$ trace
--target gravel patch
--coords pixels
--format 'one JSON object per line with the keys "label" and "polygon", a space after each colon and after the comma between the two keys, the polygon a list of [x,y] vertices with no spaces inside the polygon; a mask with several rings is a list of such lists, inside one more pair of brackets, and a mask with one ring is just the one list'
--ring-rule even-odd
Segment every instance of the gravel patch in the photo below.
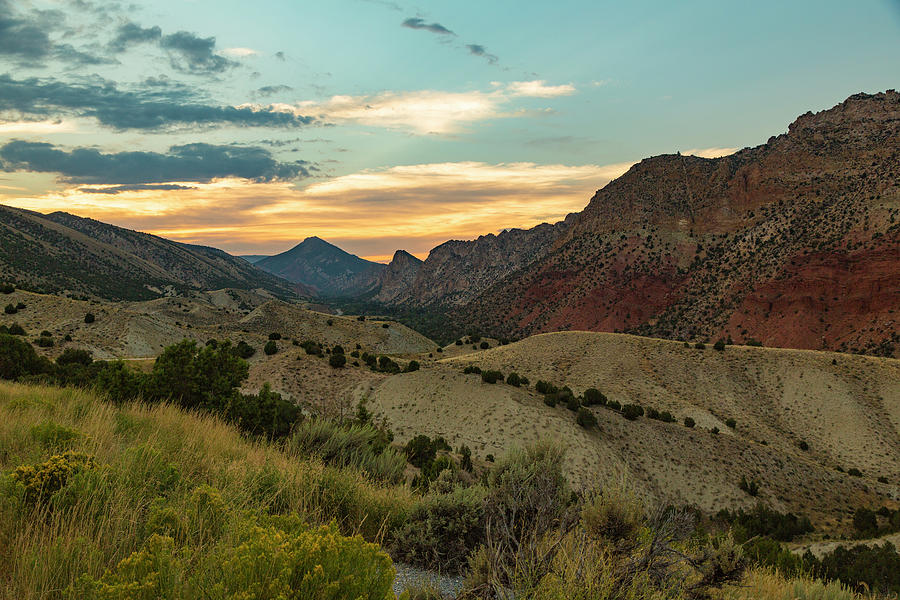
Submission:
{"label": "gravel patch", "polygon": [[393,586],[394,593],[399,596],[407,587],[430,584],[438,588],[444,598],[452,599],[457,597],[463,586],[464,578],[460,576],[450,576],[441,574],[401,563],[394,563],[397,574]]}

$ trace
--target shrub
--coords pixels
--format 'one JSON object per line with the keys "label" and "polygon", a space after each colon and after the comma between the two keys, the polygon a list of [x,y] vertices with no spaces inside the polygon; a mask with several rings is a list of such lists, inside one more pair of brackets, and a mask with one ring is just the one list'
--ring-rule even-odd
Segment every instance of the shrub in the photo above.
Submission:
{"label": "shrub", "polygon": [[486,341],[482,341],[480,344],[480,348],[483,349],[487,349],[490,347],[488,342]]}
{"label": "shrub", "polygon": [[809,519],[802,515],[798,516],[791,513],[782,514],[758,502],[754,508],[746,512],[742,509],[732,512],[725,510],[719,512],[718,518],[730,524],[736,540],[741,543],[754,537],[768,536],[779,541],[790,542],[796,537],[815,531]]}
{"label": "shrub", "polygon": [[689,428],[691,428],[695,427],[695,423],[696,424],[694,419],[688,416],[684,418],[684,425]]}
{"label": "shrub", "polygon": [[11,335],[0,334],[0,379],[15,380],[25,376],[47,373],[52,369],[52,365],[46,358],[38,356],[33,347],[24,341]]}
{"label": "shrub", "polygon": [[18,310],[22,310],[26,308],[26,306],[24,302],[18,301],[15,307]]}
{"label": "shrub", "polygon": [[463,371],[464,374],[481,374],[482,372],[480,368],[476,366],[470,365],[471,366],[466,366]]}
{"label": "shrub", "polygon": [[243,340],[238,342],[235,348],[235,352],[240,358],[244,359],[248,359],[254,355],[256,351],[253,347]]}
{"label": "shrub", "polygon": [[[573,395],[568,395],[564,397],[567,409],[574,412],[578,410],[581,406],[580,400]],[[561,395],[561,401],[563,398],[562,393]]]}
{"label": "shrub", "polygon": [[854,512],[853,525],[860,537],[869,537],[877,535],[878,531],[878,525],[877,516],[875,512],[869,509],[863,508],[859,508]]}
{"label": "shrub", "polygon": [[704,350],[705,348],[705,344],[702,342],[698,342],[695,344],[695,348],[699,350]]}
{"label": "shrub", "polygon": [[13,293],[15,290],[15,286],[9,283],[2,283],[4,284],[0,284],[0,293],[7,294],[7,295]]}
{"label": "shrub", "polygon": [[140,395],[148,379],[144,374],[134,371],[122,361],[114,361],[103,366],[98,373],[94,382],[95,389],[114,403],[121,403],[135,399]]}
{"label": "shrub", "polygon": [[544,395],[544,404],[552,408],[557,405],[557,396],[554,392],[554,394],[548,394]]}
{"label": "shrub", "polygon": [[608,402],[606,406],[611,409],[617,411],[621,410],[621,405],[618,401],[612,400]]}
{"label": "shrub", "polygon": [[597,426],[597,419],[593,412],[587,408],[582,407],[578,409],[576,417],[577,424],[586,429],[592,429]]}
{"label": "shrub", "polygon": [[713,345],[714,350],[720,351],[720,352],[725,350],[726,344],[724,340],[720,339],[715,342],[714,347]]}
{"label": "shrub", "polygon": [[857,477],[861,477],[862,473],[859,469],[855,467],[852,467],[847,470],[847,474],[851,476]]}
{"label": "shrub", "polygon": [[328,326],[333,326],[334,322],[333,319],[328,319],[326,322]]}
{"label": "shrub", "polygon": [[455,345],[460,346],[464,345],[462,339],[458,339],[455,341]]}
{"label": "shrub", "polygon": [[436,449],[434,444],[428,436],[420,434],[409,440],[405,447],[405,452],[409,463],[419,468],[423,468],[430,464],[435,459],[436,453]]}
{"label": "shrub", "polygon": [[473,472],[473,466],[471,458],[471,449],[467,445],[463,445],[459,448],[460,460],[460,468],[468,472]]}
{"label": "shrub", "polygon": [[267,355],[273,355],[278,352],[278,348],[277,343],[273,340],[269,340],[264,347],[264,353]]}
{"label": "shrub", "polygon": [[411,372],[418,371],[420,368],[420,364],[419,362],[415,360],[411,360],[407,365],[405,369],[403,370],[406,372]]}
{"label": "shrub", "polygon": [[60,356],[56,358],[56,363],[61,366],[72,364],[87,366],[91,365],[93,361],[91,352],[86,350],[70,348],[66,348]]}
{"label": "shrub", "polygon": [[803,451],[807,451],[809,450],[809,446],[808,444],[805,440],[801,440],[798,445],[799,449]]}
{"label": "shrub", "polygon": [[635,495],[621,486],[607,486],[599,493],[593,493],[588,496],[581,511],[581,521],[588,535],[596,539],[615,544],[635,537],[645,521],[644,509]]}
{"label": "shrub", "polygon": [[506,383],[511,386],[518,387],[522,384],[519,376],[516,372],[511,372],[506,378]]}
{"label": "shrub", "polygon": [[35,345],[45,348],[54,346],[54,341],[52,337],[40,336],[35,341]]}
{"label": "shrub", "polygon": [[84,323],[89,324],[94,323],[96,319],[95,315],[94,314],[89,312],[85,314],[84,319]]}
{"label": "shrub", "polygon": [[504,378],[503,374],[499,371],[493,370],[485,370],[487,371],[482,371],[481,375],[482,381],[486,383],[493,384],[497,383],[498,381],[502,382]]}
{"label": "shrub", "polygon": [[841,546],[823,557],[815,569],[818,574],[828,579],[837,579],[859,590],[866,589],[885,595],[900,592],[900,555],[891,542],[885,542],[882,546],[859,545],[848,549]]}
{"label": "shrub", "polygon": [[343,368],[346,364],[347,360],[345,355],[342,353],[333,353],[329,358],[329,365],[334,368]]}
{"label": "shrub", "polygon": [[282,339],[282,335],[278,332],[274,332],[269,334],[268,339],[271,340],[275,341],[280,340]]}
{"label": "shrub", "polygon": [[648,407],[646,410],[646,416],[650,419],[658,420],[660,418],[660,414],[658,410],[652,407]]}
{"label": "shrub", "polygon": [[73,440],[77,439],[82,436],[78,431],[58,424],[52,421],[45,421],[37,425],[32,426],[30,432],[31,438],[39,443],[46,448],[63,446]]}
{"label": "shrub", "polygon": [[245,433],[253,435],[263,435],[270,438],[279,438],[288,435],[300,415],[300,408],[293,403],[283,399],[279,393],[272,391],[270,384],[265,382],[257,395],[233,394],[225,408],[223,416],[226,420],[235,424]]}
{"label": "shrub", "polygon": [[555,393],[559,390],[555,386],[547,382],[542,380],[538,380],[534,387],[536,391],[541,394],[546,394]]}
{"label": "shrub", "polygon": [[12,304],[10,303],[5,306],[4,309],[5,314],[16,314],[18,311],[16,307]]}
{"label": "shrub", "polygon": [[659,415],[659,420],[665,423],[674,423],[676,420],[674,416],[668,411],[662,411]]}
{"label": "shrub", "polygon": [[393,360],[386,356],[381,356],[378,360],[378,369],[383,372],[392,373],[399,373],[401,370],[399,364]]}
{"label": "shrub", "polygon": [[742,475],[741,480],[739,484],[739,489],[745,492],[751,496],[757,496],[759,492],[759,482],[752,479],[748,481],[745,476]]}
{"label": "shrub", "polygon": [[44,504],[48,502],[51,496],[65,486],[72,476],[83,470],[93,468],[98,465],[90,455],[69,451],[62,454],[53,455],[42,464],[21,466],[15,469],[12,474],[12,479],[24,487],[24,498],[26,503],[32,505]]}
{"label": "shrub", "polygon": [[448,494],[433,494],[428,496],[415,508],[406,524],[394,533],[390,545],[398,559],[427,568],[457,573],[464,569],[468,554],[484,541],[485,532],[483,503],[485,498],[485,489],[478,487],[457,488]]}
{"label": "shrub", "polygon": [[736,420],[733,418],[727,418],[725,422],[726,426],[732,429],[736,429]]}
{"label": "shrub", "polygon": [[587,388],[584,393],[584,403],[586,406],[601,405],[606,405],[607,399],[604,394],[595,388]]}
{"label": "shrub", "polygon": [[389,323],[383,323],[382,326],[382,328],[386,329],[390,327]]}
{"label": "shrub", "polygon": [[621,410],[622,414],[626,419],[630,420],[634,420],[643,415],[644,411],[642,407],[638,405],[632,404],[625,404]]}

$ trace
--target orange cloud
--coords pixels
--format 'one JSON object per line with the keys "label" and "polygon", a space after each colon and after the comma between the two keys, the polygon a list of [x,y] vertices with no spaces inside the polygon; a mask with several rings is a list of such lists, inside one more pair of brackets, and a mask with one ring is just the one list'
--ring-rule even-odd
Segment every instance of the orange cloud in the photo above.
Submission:
{"label": "orange cloud", "polygon": [[532,163],[491,164],[476,162],[409,165],[367,170],[297,188],[288,182],[260,183],[231,179],[205,184],[189,184],[192,189],[166,191],[136,190],[110,194],[94,194],[75,188],[58,192],[8,200],[9,204],[43,212],[63,210],[181,241],[213,245],[234,253],[266,253],[283,251],[307,236],[317,235],[360,255],[379,258],[389,257],[399,247],[423,257],[430,248],[449,239],[466,239],[512,227],[527,227],[564,218],[566,214],[583,209],[593,192],[627,170],[631,163],[600,166],[539,165]]}

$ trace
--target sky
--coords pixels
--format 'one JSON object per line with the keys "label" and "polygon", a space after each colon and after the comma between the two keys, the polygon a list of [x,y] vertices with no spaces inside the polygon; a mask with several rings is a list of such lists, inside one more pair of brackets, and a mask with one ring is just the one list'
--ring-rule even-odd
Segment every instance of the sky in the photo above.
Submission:
{"label": "sky", "polygon": [[873,93],[900,86],[900,0],[684,1],[516,1],[262,0],[252,3],[227,0],[0,0],[0,203],[43,212],[62,210],[181,241],[215,246],[235,254],[275,254],[316,235],[368,259],[386,261],[399,248],[423,258],[439,243],[555,221],[584,208],[593,193],[644,157],[675,152],[714,157],[766,142],[802,113],[827,109],[857,92]]}

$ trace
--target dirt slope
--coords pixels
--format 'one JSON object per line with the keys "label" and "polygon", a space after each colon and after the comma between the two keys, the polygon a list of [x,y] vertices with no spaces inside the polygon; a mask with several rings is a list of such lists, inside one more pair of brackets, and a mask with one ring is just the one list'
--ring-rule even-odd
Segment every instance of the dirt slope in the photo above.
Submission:
{"label": "dirt slope", "polygon": [[[617,334],[571,332],[536,335],[516,343],[440,361],[432,368],[389,378],[371,388],[357,389],[358,397],[365,397],[376,414],[387,419],[401,441],[420,433],[445,436],[455,446],[466,442],[478,456],[498,455],[511,446],[548,437],[563,442],[569,449],[569,470],[573,480],[586,487],[609,476],[624,476],[647,496],[677,503],[691,503],[711,512],[725,506],[749,506],[758,501],[737,488],[742,475],[761,482],[760,498],[776,508],[808,513],[821,524],[846,525],[854,508],[898,500],[900,492],[900,361],[822,352],[728,346],[724,352],[686,348],[682,343]],[[532,387],[538,379],[569,386],[578,394],[588,387],[599,387],[610,399],[673,412],[678,422],[665,423],[643,417],[631,422],[609,409],[595,408],[601,428],[589,433],[575,424],[573,413],[562,407],[548,408]],[[463,375],[460,370],[468,364],[526,375],[532,382],[530,389],[484,384],[477,375]],[[851,477],[840,469],[859,468],[864,477]],[[686,415],[698,423],[692,430],[682,424]],[[731,417],[738,423],[734,431],[724,424]],[[810,445],[807,452],[797,448],[802,439]],[[878,476],[888,477],[889,485],[877,482]]]}

